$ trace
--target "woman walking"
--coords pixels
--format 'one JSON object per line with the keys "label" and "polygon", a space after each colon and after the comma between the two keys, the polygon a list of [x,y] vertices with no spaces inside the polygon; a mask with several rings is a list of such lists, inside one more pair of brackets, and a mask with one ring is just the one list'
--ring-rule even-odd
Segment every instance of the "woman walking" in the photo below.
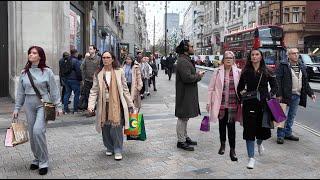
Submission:
{"label": "woman walking", "polygon": [[15,107],[13,114],[13,118],[17,118],[20,110],[23,105],[24,105],[27,120],[28,124],[28,128],[30,139],[30,143],[31,149],[35,158],[32,162],[30,166],[30,170],[34,170],[39,169],[39,174],[43,175],[47,174],[48,170],[48,166],[49,160],[48,156],[47,143],[45,134],[46,130],[46,122],[44,114],[44,109],[43,104],[40,99],[36,94],[30,81],[28,75],[29,72],[32,79],[33,77],[34,84],[39,91],[42,97],[44,102],[48,102],[52,101],[56,107],[57,115],[62,115],[62,105],[60,101],[60,91],[57,85],[55,80],[53,71],[46,65],[46,57],[44,51],[41,47],[35,46],[31,46],[28,51],[28,61],[20,76],[17,92]]}
{"label": "woman walking", "polygon": [[114,55],[110,52],[107,51],[102,54],[101,61],[103,63],[103,67],[99,71],[94,74],[93,85],[90,91],[89,101],[88,105],[88,109],[89,113],[93,113],[95,106],[96,100],[98,100],[97,106],[97,112],[96,129],[99,133],[102,131],[103,142],[106,148],[107,148],[106,153],[107,156],[115,155],[114,158],[116,160],[122,160],[123,140],[123,126],[128,129],[129,112],[133,114],[133,107],[134,107],[127,84],[124,71],[119,68],[119,64]]}
{"label": "woman walking", "polygon": [[230,149],[230,157],[232,161],[237,161],[238,159],[235,152],[235,142],[236,136],[235,125],[235,121],[240,121],[240,117],[237,114],[241,107],[239,102],[239,98],[236,93],[236,91],[239,81],[241,70],[234,65],[235,57],[234,53],[230,51],[226,51],[223,56],[222,65],[214,72],[209,85],[208,90],[208,97],[207,111],[209,112],[211,121],[215,122],[219,120],[220,148],[217,154],[223,155],[225,151],[226,133],[226,127],[228,130],[228,137]]}
{"label": "woman walking", "polygon": [[127,85],[131,95],[135,108],[138,108],[138,112],[140,110],[141,106],[141,100],[140,91],[142,88],[143,84],[141,76],[141,72],[140,65],[138,62],[136,62],[132,56],[128,55],[126,58],[123,68],[125,72],[125,76],[127,81]]}
{"label": "woman walking", "polygon": [[153,55],[150,55],[150,60],[149,65],[151,66],[152,70],[152,74],[149,80],[149,87],[150,89],[150,85],[153,84],[153,87],[154,91],[157,91],[156,86],[156,77],[158,74],[158,70],[156,64],[155,59]]}
{"label": "woman walking", "polygon": [[[260,96],[254,96],[258,98],[253,99],[243,100],[243,126],[244,130],[243,133],[243,137],[246,141],[247,151],[249,159],[247,167],[249,169],[253,169],[255,162],[254,155],[255,139],[257,139],[258,151],[261,156],[263,154],[264,148],[261,141],[271,138],[271,129],[262,127],[263,112],[268,107],[266,102],[268,98],[275,96],[278,89],[278,87],[275,76],[273,74],[266,66],[262,54],[261,50],[252,50],[248,57],[247,62],[241,75],[237,89],[237,93],[241,98],[245,98],[245,92],[255,91],[257,90],[260,94]],[[270,93],[268,90],[268,83],[271,88]]]}

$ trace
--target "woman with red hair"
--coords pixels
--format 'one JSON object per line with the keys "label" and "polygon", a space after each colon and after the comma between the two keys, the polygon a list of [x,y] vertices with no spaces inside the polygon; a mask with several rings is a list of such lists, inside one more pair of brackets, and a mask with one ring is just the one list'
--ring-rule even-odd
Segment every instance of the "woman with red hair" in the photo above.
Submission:
{"label": "woman with red hair", "polygon": [[39,169],[39,174],[43,175],[47,174],[48,168],[48,155],[46,138],[45,134],[46,130],[46,123],[43,104],[39,97],[37,96],[28,76],[28,73],[30,73],[33,80],[35,86],[38,90],[42,97],[43,102],[52,102],[56,107],[57,115],[62,115],[62,106],[60,100],[60,91],[57,85],[55,80],[53,71],[46,65],[46,57],[44,51],[41,47],[35,46],[31,46],[28,51],[28,61],[20,76],[16,97],[15,108],[13,114],[13,118],[17,118],[20,110],[23,105],[25,109],[28,125],[28,130],[29,132],[31,149],[35,158],[30,166],[30,170],[34,170]]}

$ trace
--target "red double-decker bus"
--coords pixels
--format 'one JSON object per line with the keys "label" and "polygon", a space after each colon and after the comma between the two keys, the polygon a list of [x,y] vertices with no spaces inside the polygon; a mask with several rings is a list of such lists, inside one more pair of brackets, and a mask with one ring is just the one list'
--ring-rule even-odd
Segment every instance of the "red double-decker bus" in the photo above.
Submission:
{"label": "red double-decker bus", "polygon": [[243,68],[244,67],[250,50],[254,49],[258,49],[262,51],[265,62],[267,66],[274,70],[281,60],[287,58],[285,45],[284,42],[284,37],[283,28],[279,26],[273,25],[263,25],[257,27],[229,34],[224,37],[223,50],[222,54],[227,50],[234,51],[236,58],[236,63],[239,68]]}

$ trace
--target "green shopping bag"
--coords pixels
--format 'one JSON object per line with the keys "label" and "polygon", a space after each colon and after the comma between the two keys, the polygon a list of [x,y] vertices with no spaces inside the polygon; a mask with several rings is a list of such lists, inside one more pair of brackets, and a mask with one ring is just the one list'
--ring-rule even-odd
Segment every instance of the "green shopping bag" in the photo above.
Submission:
{"label": "green shopping bag", "polygon": [[138,136],[141,132],[141,130],[139,130],[139,124],[140,126],[139,119],[139,114],[137,113],[130,113],[129,116],[129,128],[124,130],[124,134],[132,136]]}
{"label": "green shopping bag", "polygon": [[140,134],[136,135],[127,135],[127,140],[136,140],[145,141],[146,139],[146,134],[144,122],[143,114],[139,113],[138,116],[137,127],[138,125],[138,133]]}

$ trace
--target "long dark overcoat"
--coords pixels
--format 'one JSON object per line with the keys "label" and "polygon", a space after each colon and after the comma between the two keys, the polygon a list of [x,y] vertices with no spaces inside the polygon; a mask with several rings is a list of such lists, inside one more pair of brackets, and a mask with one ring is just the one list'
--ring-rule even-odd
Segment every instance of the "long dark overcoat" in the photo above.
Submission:
{"label": "long dark overcoat", "polygon": [[[249,100],[243,101],[243,106],[242,110],[243,114],[243,129],[244,127],[243,135],[243,139],[248,140],[253,140],[258,139],[265,140],[271,137],[271,129],[262,127],[263,112],[267,105],[267,99],[273,96],[277,93],[278,87],[276,77],[271,74],[270,76],[263,74],[261,80],[261,82],[258,89],[261,95],[261,101],[255,100]],[[244,71],[241,75],[237,89],[237,92],[240,98],[241,96],[240,92],[247,86],[247,91],[255,91],[258,85],[261,73],[256,73],[252,70],[247,70],[249,71]],[[269,83],[271,89],[269,93],[268,87]]]}
{"label": "long dark overcoat", "polygon": [[201,80],[201,78],[196,72],[196,70],[192,62],[190,57],[186,55],[180,55],[177,60],[176,73],[176,91],[175,116],[179,118],[192,118],[197,116],[201,113],[200,112],[198,93],[198,89],[197,82]]}

